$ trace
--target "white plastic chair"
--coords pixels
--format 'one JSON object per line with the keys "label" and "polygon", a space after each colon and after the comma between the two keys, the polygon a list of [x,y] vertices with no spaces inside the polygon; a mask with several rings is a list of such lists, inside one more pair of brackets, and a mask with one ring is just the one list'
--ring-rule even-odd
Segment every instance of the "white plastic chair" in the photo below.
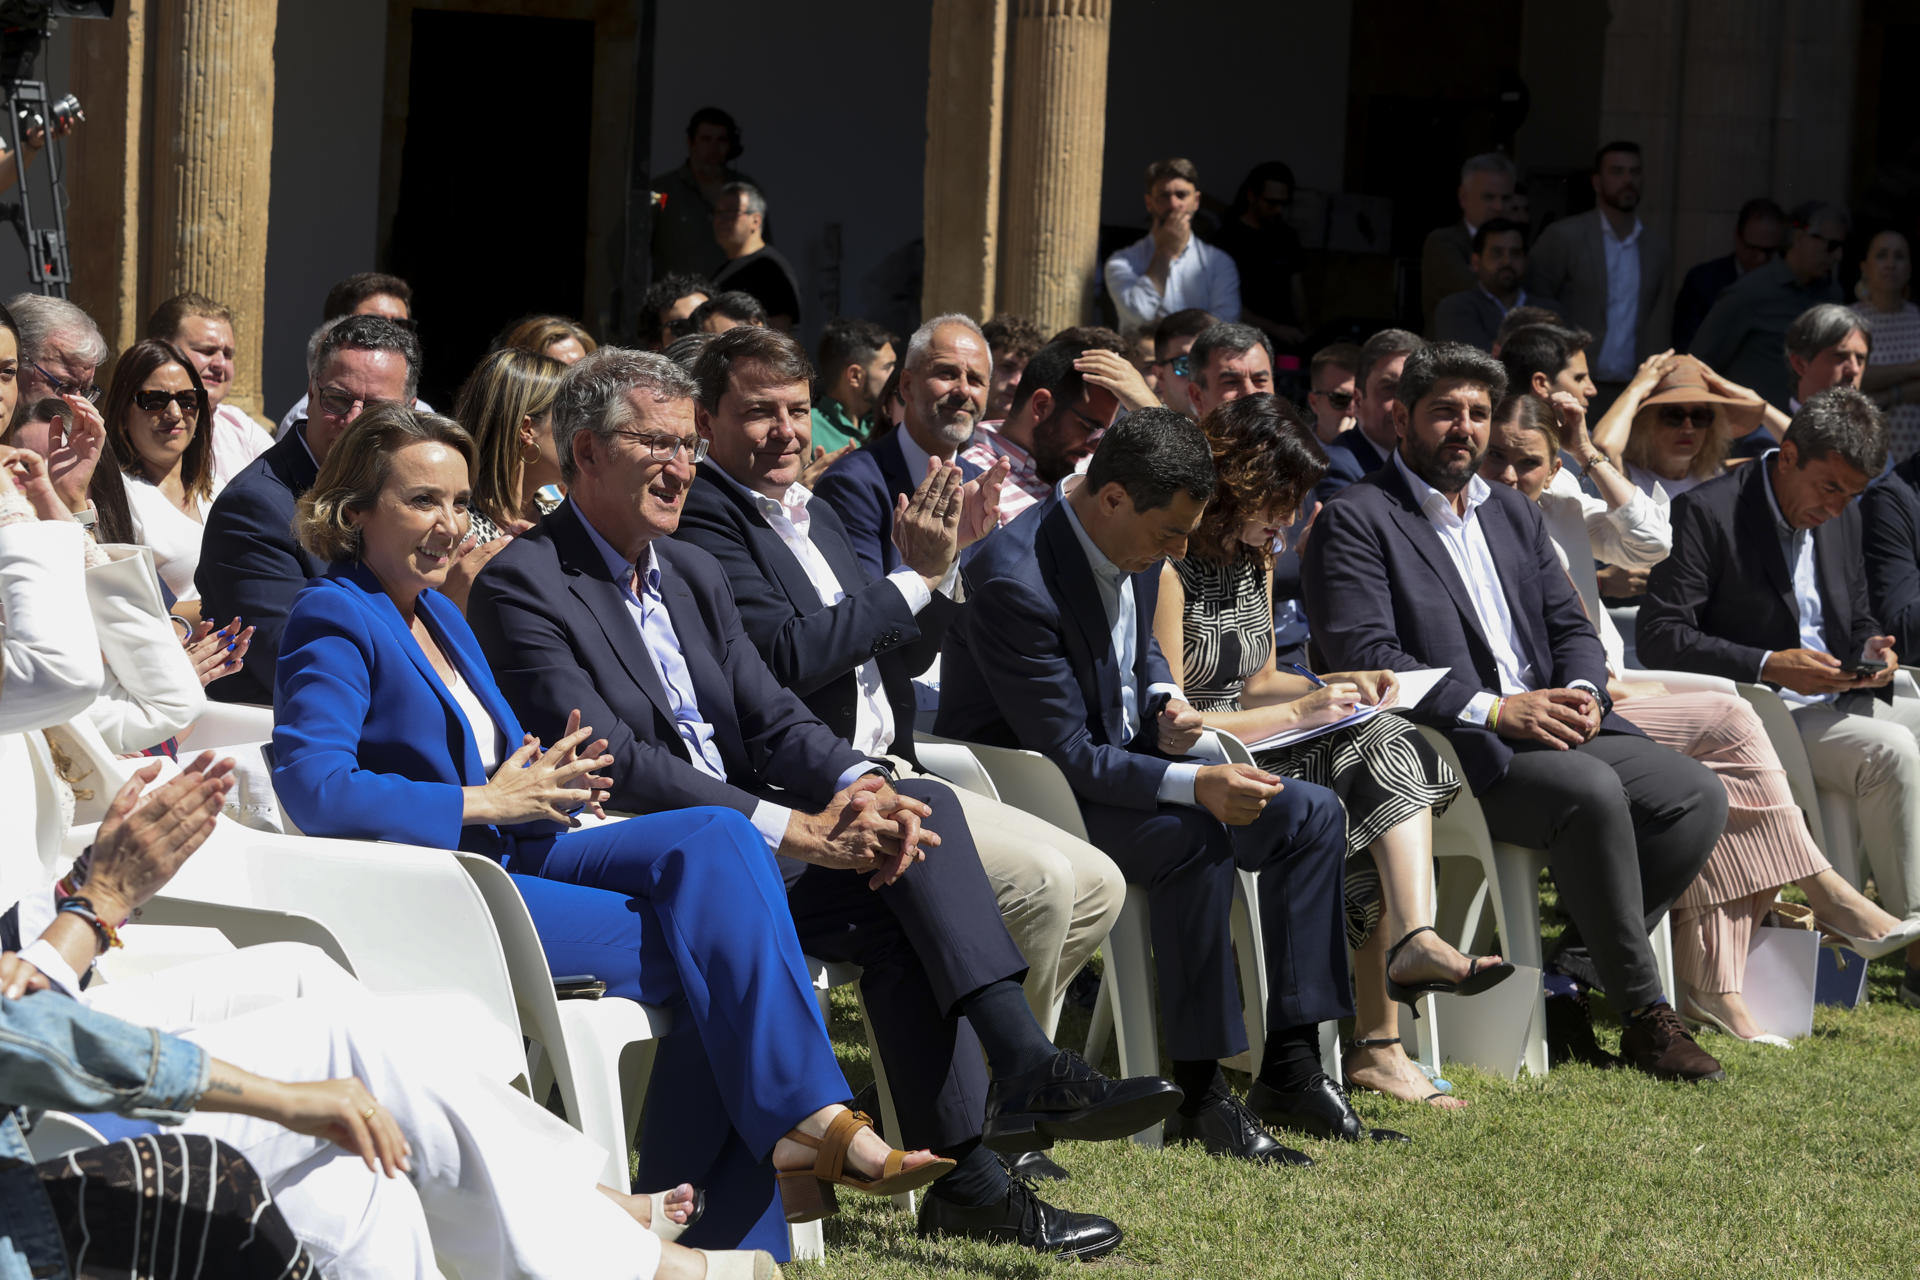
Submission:
{"label": "white plastic chair", "polygon": [[263,705],[209,701],[203,713],[195,720],[182,745],[196,751],[259,744],[272,740],[274,726],[273,707]]}

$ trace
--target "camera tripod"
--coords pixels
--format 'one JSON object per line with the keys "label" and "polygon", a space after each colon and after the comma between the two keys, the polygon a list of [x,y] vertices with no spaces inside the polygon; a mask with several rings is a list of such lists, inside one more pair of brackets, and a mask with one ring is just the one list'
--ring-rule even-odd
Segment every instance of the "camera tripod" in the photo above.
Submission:
{"label": "camera tripod", "polygon": [[[2,85],[8,103],[19,200],[0,204],[0,213],[13,223],[25,248],[33,283],[45,295],[67,298],[71,277],[69,247],[64,216],[66,199],[60,153],[54,145],[53,128],[45,83],[22,79]],[[35,225],[25,142],[26,132],[36,124],[46,130],[46,148],[48,155],[48,184],[51,192],[52,226]]]}

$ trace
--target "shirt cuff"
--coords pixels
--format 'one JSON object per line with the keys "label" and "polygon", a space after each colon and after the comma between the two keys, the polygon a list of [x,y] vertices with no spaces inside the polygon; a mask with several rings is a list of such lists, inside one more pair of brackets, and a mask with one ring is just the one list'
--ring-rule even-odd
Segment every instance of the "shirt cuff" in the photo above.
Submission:
{"label": "shirt cuff", "polygon": [[1161,692],[1165,692],[1173,699],[1185,702],[1184,692],[1179,685],[1168,682],[1156,682],[1149,685],[1146,692],[1149,699]]}
{"label": "shirt cuff", "polygon": [[1195,782],[1202,765],[1190,762],[1178,762],[1169,765],[1157,789],[1156,798],[1162,803],[1196,807]]}
{"label": "shirt cuff", "polygon": [[785,841],[792,812],[790,807],[763,800],[758,802],[749,819],[773,853],[778,854]]}
{"label": "shirt cuff", "polygon": [[42,973],[57,990],[70,997],[79,999],[82,990],[80,978],[57,949],[45,939],[37,939],[18,952],[20,959],[31,964]]}
{"label": "shirt cuff", "polygon": [[1764,670],[1774,651],[1764,651],[1757,665],[1755,678],[1757,683],[1764,683],[1765,679],[1764,674]]}
{"label": "shirt cuff", "polygon": [[[888,575],[887,580],[899,591],[912,614],[916,615],[924,609],[931,600],[932,593],[921,574],[910,568],[901,568]],[[950,567],[948,578],[942,579],[941,588],[943,593],[948,591],[954,569]]]}
{"label": "shirt cuff", "polygon": [[1497,699],[1496,695],[1484,690],[1473,695],[1457,717],[1461,723],[1485,726]]}

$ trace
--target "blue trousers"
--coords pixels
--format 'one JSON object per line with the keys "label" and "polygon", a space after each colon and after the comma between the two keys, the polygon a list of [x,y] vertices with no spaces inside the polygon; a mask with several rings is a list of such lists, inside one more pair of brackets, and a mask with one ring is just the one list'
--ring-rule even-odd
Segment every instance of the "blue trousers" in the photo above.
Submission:
{"label": "blue trousers", "polygon": [[832,1053],[789,913],[784,883],[762,838],[743,815],[725,808],[697,808],[643,816],[560,835],[545,847],[524,845],[508,859],[556,975],[591,974],[607,982],[609,994],[670,1007],[691,1024],[728,1120],[749,1151],[764,1162],[777,1140],[801,1118],[851,1093]]}

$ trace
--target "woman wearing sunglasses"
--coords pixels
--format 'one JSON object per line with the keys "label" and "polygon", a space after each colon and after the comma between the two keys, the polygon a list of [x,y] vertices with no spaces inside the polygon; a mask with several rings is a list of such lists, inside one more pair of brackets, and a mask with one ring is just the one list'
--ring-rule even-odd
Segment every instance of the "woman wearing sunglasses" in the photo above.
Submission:
{"label": "woman wearing sunglasses", "polygon": [[1729,382],[1696,358],[1669,352],[1649,358],[1592,432],[1592,441],[1637,487],[1657,500],[1672,498],[1725,472],[1732,444],[1771,419],[1764,402],[1752,391]]}
{"label": "woman wearing sunglasses", "polygon": [[200,597],[194,583],[205,517],[215,495],[211,441],[206,429],[208,399],[199,375],[190,360],[170,343],[148,339],[135,344],[118,360],[104,411],[111,445],[127,478],[126,486],[136,540],[151,548],[162,579],[175,601],[174,612],[197,624]]}

